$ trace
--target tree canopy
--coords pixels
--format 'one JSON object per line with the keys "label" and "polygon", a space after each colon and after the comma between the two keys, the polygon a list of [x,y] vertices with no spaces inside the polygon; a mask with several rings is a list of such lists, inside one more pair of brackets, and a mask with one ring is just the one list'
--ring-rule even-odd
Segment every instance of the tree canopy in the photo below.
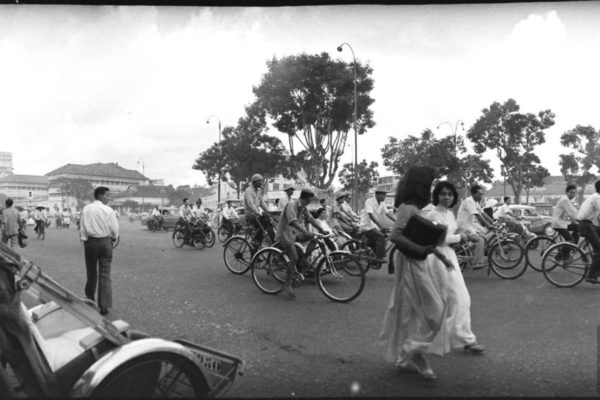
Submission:
{"label": "tree canopy", "polygon": [[[596,173],[600,168],[600,130],[597,130],[591,126],[585,126],[577,125],[574,129],[568,130],[561,135],[561,145],[574,150],[567,154],[561,154],[559,163],[561,167],[561,172],[567,181],[573,182],[583,188],[589,183],[595,182],[596,176],[592,169],[596,167]],[[583,197],[583,189],[580,196]]]}
{"label": "tree canopy", "polygon": [[555,114],[548,109],[541,111],[536,114],[528,113],[520,113],[520,107],[513,98],[503,103],[495,102],[488,108],[483,109],[480,117],[468,131],[467,136],[474,145],[474,150],[478,155],[490,149],[495,152],[501,163],[501,174],[511,186],[515,195],[515,202],[520,202],[520,195],[527,182],[533,183],[532,176],[543,172],[540,168],[540,158],[534,153],[535,147],[545,142],[545,130],[554,125]]}
{"label": "tree canopy", "polygon": [[289,177],[291,168],[289,155],[279,138],[262,133],[265,126],[264,115],[258,110],[252,106],[247,108],[247,115],[239,119],[236,127],[226,126],[222,132],[221,149],[217,143],[199,155],[192,168],[202,171],[206,175],[208,184],[212,184],[217,178],[220,170],[223,181],[233,182],[239,194],[242,183],[248,181],[253,174],[259,173],[266,179],[274,177],[280,174]]}
{"label": "tree canopy", "polygon": [[[357,186],[358,192],[356,195],[358,198],[358,204],[363,204],[371,187],[375,186],[379,177],[379,174],[377,170],[378,163],[373,161],[368,164],[364,158],[360,163],[357,164],[358,177]],[[338,176],[343,190],[348,191],[352,190],[354,186],[354,163],[348,163],[343,165],[343,169],[339,172]]]}
{"label": "tree canopy", "polygon": [[466,189],[471,184],[477,182],[491,183],[492,171],[488,161],[477,155],[465,155],[466,149],[462,137],[448,136],[437,140],[430,129],[425,129],[419,137],[411,135],[403,140],[399,140],[395,137],[390,137],[387,144],[382,149],[383,165],[398,175],[404,175],[411,165],[419,164],[431,166],[435,170],[435,175],[441,179],[446,179],[454,183],[457,187]]}
{"label": "tree canopy", "polygon": [[69,178],[63,177],[52,181],[51,186],[57,188],[67,196],[75,199],[78,209],[82,209],[87,202],[93,201],[94,197],[93,196],[94,189],[90,181],[79,178]]}
{"label": "tree canopy", "polygon": [[[303,168],[310,183],[318,187],[328,187],[334,179],[339,166],[339,158],[344,153],[349,129],[353,129],[354,113],[354,63],[332,60],[326,52],[315,55],[303,54],[285,57],[281,59],[274,58],[267,62],[267,70],[260,84],[253,89],[256,107],[261,110],[274,121],[273,126],[288,137],[292,163]],[[356,62],[357,86],[357,106],[356,127],[358,134],[363,134],[375,124],[372,118],[373,113],[369,108],[374,101],[369,95],[373,88],[372,67]],[[299,142],[303,149],[299,152],[295,151],[294,142]]]}

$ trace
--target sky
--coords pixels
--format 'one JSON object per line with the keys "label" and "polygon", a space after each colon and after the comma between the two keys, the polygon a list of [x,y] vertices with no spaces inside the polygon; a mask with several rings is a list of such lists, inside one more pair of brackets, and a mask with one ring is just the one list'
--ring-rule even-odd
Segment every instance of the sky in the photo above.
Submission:
{"label": "sky", "polygon": [[[340,53],[335,48],[343,42],[350,43],[358,60],[373,67],[374,127],[358,138],[358,158],[380,163],[380,175],[389,175],[382,163],[381,149],[392,135],[401,140],[430,128],[440,137],[454,133],[450,125],[462,120],[467,131],[490,104],[514,98],[525,113],[550,109],[556,114],[555,125],[546,131],[546,143],[537,150],[543,165],[554,175],[560,175],[559,154],[569,152],[560,145],[560,135],[578,124],[600,128],[598,65],[600,61],[600,2],[552,2],[540,3],[452,5],[351,5],[284,7],[214,7],[22,5],[0,5],[0,151],[12,151],[14,174],[43,175],[68,163],[83,164],[112,162],[172,185],[205,185],[204,174],[191,168],[198,155],[218,140],[218,119],[223,126],[234,126],[254,98],[252,87],[258,85],[271,57],[328,52],[335,60],[353,61],[347,47]],[[353,162],[354,142],[352,134],[341,162]],[[499,165],[493,152],[485,153],[499,177]],[[286,137],[273,128],[268,133],[280,137],[287,147]]]}

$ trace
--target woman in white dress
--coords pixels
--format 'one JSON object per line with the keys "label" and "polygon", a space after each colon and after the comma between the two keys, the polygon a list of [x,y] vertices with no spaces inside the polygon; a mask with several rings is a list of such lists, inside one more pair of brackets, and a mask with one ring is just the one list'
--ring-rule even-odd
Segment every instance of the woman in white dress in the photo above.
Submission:
{"label": "woman in white dress", "polygon": [[[446,300],[447,306],[445,322],[432,344],[430,350],[435,353],[442,354],[448,352],[453,348],[463,348],[471,353],[476,354],[482,353],[485,349],[483,345],[477,343],[476,338],[471,329],[470,306],[470,296],[463,278],[454,249],[449,245],[470,240],[469,236],[465,233],[457,234],[457,221],[451,209],[457,202],[458,196],[455,186],[451,182],[441,181],[435,187],[432,194],[432,203],[436,207],[424,216],[432,221],[448,226],[445,241],[437,247],[438,251],[451,261],[454,267],[449,269],[431,266],[431,270],[438,274],[438,280],[443,281],[443,296]],[[435,258],[429,258],[429,262],[436,264],[441,262]]]}

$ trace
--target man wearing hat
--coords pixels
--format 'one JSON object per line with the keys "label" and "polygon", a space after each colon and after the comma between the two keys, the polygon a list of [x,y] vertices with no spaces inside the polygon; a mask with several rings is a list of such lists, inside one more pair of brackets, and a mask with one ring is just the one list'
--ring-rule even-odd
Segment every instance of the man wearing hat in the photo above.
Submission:
{"label": "man wearing hat", "polygon": [[285,192],[286,196],[280,199],[279,200],[278,208],[282,211],[285,209],[285,205],[291,200],[292,200],[292,196],[295,189],[294,185],[290,184],[286,184],[283,189],[284,193]]}
{"label": "man wearing hat", "polygon": [[388,192],[383,185],[378,185],[375,189],[375,196],[366,200],[364,210],[362,211],[360,223],[360,231],[368,238],[368,245],[374,248],[377,260],[375,261],[381,264],[385,263],[385,235],[382,233],[385,228],[385,218],[389,218],[393,222],[395,222],[393,215],[388,211],[384,201],[387,193]]}
{"label": "man wearing hat", "polygon": [[251,179],[251,183],[245,191],[244,194],[244,213],[246,221],[253,229],[255,233],[252,239],[255,248],[259,248],[263,240],[263,230],[262,226],[269,224],[268,217],[270,214],[268,211],[268,206],[263,198],[264,193],[262,188],[263,182],[263,177],[259,174],[254,174]]}
{"label": "man wearing hat", "polygon": [[299,199],[289,201],[282,213],[277,228],[276,238],[284,252],[288,255],[290,261],[287,267],[287,277],[283,290],[292,298],[296,297],[292,285],[292,280],[296,270],[296,265],[299,259],[295,246],[296,241],[302,242],[310,239],[314,237],[313,233],[305,229],[305,224],[309,223],[315,227],[320,233],[325,234],[327,233],[309,212],[307,206],[316,195],[310,188],[305,188],[301,191]]}

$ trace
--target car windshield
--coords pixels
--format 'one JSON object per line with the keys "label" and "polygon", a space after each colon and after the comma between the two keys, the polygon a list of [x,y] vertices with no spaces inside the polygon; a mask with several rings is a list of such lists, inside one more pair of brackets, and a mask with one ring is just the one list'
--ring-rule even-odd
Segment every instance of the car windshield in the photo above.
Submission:
{"label": "car windshield", "polygon": [[523,215],[525,216],[534,217],[539,215],[534,211],[536,210],[524,209],[523,211]]}

